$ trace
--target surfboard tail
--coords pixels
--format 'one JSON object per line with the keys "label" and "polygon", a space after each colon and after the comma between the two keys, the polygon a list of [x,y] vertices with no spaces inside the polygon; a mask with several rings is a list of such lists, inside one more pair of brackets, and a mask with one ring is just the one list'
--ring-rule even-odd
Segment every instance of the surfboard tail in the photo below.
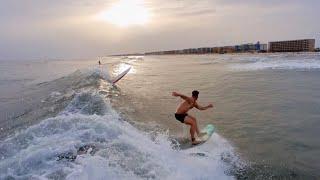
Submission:
{"label": "surfboard tail", "polygon": [[111,80],[111,82],[113,85],[123,78],[131,69],[131,66],[117,76]]}

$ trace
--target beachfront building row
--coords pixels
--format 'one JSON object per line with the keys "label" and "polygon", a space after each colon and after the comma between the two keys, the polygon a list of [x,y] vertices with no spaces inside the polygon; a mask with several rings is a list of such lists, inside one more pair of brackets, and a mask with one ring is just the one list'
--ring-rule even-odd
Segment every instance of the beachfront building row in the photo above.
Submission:
{"label": "beachfront building row", "polygon": [[228,53],[232,53],[251,52],[266,52],[267,50],[267,44],[261,44],[258,42],[255,44],[252,43],[233,46],[213,47],[190,48],[189,49],[177,50],[162,51],[152,52],[148,52],[144,54],[147,55],[161,55],[180,54],[200,54],[217,53],[221,54]]}
{"label": "beachfront building row", "polygon": [[259,52],[307,52],[311,52],[316,50],[315,47],[315,39],[304,39],[300,40],[281,41],[273,42],[269,42],[269,45],[265,44],[260,44],[260,42],[255,43],[250,43],[232,46],[212,47],[190,48],[189,49],[177,50],[162,51],[152,52],[145,53],[145,55],[164,55],[169,54],[167,55],[176,54],[203,54],[216,53],[220,54],[231,53],[245,53],[252,52],[250,53]]}

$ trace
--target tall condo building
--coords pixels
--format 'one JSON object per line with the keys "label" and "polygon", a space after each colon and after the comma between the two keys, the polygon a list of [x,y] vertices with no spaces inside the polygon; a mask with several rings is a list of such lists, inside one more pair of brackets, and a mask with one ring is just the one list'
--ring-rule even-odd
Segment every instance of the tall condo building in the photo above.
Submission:
{"label": "tall condo building", "polygon": [[285,41],[269,42],[269,51],[272,52],[291,52],[314,51],[315,49],[315,39],[304,39],[300,40],[293,40]]}

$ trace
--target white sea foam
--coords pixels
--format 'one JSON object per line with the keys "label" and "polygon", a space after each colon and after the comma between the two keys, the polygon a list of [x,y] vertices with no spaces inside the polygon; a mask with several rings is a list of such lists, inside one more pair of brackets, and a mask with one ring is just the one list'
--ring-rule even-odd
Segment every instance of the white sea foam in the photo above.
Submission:
{"label": "white sea foam", "polygon": [[54,97],[61,96],[61,93],[57,91],[54,91],[50,93],[50,97]]}
{"label": "white sea foam", "polygon": [[289,54],[282,54],[278,55],[271,55],[262,57],[256,56],[258,57],[252,56],[254,57],[246,56],[237,56],[235,61],[234,58],[228,65],[228,66],[231,70],[240,71],[253,71],[269,69],[293,70],[315,70],[320,69],[320,56],[316,54],[313,56],[297,55],[293,56]]}
{"label": "white sea foam", "polygon": [[277,61],[261,62],[247,63],[243,64],[237,63],[239,64],[233,64],[229,66],[232,70],[247,71],[261,70],[268,69],[286,69],[291,70],[295,69],[300,70],[305,70],[320,69],[320,61],[287,61],[283,60],[285,61]]}
{"label": "white sea foam", "polygon": [[[121,120],[120,116],[107,104],[101,107],[107,108],[99,115],[87,108],[97,108],[95,107],[90,107],[90,101],[99,102],[97,95],[80,94],[70,104],[66,109],[66,112],[52,118],[47,119],[22,131],[0,143],[0,179],[10,178],[8,177],[27,179],[45,179],[49,178],[60,179],[234,179],[229,175],[225,175],[230,165],[221,160],[224,153],[233,155],[233,150],[227,141],[216,134],[205,144],[188,150],[176,150],[171,147],[171,143],[168,139],[167,134],[161,134],[157,136],[156,140],[152,140],[147,133],[140,131],[125,121]],[[77,154],[77,150],[84,145],[91,145],[97,149],[96,153],[78,155],[74,162],[66,159],[57,160],[60,154],[67,153]],[[205,154],[205,156],[195,156],[190,154],[199,152]],[[89,100],[89,104],[82,104]],[[79,108],[80,106],[88,109]]]}

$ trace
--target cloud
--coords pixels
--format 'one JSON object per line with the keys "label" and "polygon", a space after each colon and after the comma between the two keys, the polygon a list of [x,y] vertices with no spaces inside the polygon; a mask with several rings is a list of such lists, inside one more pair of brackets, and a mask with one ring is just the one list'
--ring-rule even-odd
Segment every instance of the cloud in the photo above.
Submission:
{"label": "cloud", "polygon": [[159,1],[160,0],[155,0],[148,3],[147,4],[154,12],[156,14],[163,17],[180,18],[188,18],[201,16],[208,15],[213,15],[215,12],[215,6],[208,1],[198,0],[200,1],[195,1],[187,0],[183,1],[179,0],[174,1],[176,0],[171,1],[167,0]]}
{"label": "cloud", "polygon": [[144,26],[131,26],[127,28],[119,28],[107,23],[95,21],[92,17],[96,14],[112,5],[118,0],[61,0],[57,1],[47,0],[0,0],[0,20],[1,24],[0,33],[0,59],[9,58],[30,58],[53,57],[65,58],[98,56],[122,52],[140,52],[161,49],[174,49],[212,45],[226,45],[247,42],[254,42],[258,40],[265,42],[269,40],[304,38],[319,38],[320,26],[317,19],[320,1],[316,0],[271,0],[267,1],[255,0],[151,0],[144,0],[144,5],[153,13],[151,23]]}

